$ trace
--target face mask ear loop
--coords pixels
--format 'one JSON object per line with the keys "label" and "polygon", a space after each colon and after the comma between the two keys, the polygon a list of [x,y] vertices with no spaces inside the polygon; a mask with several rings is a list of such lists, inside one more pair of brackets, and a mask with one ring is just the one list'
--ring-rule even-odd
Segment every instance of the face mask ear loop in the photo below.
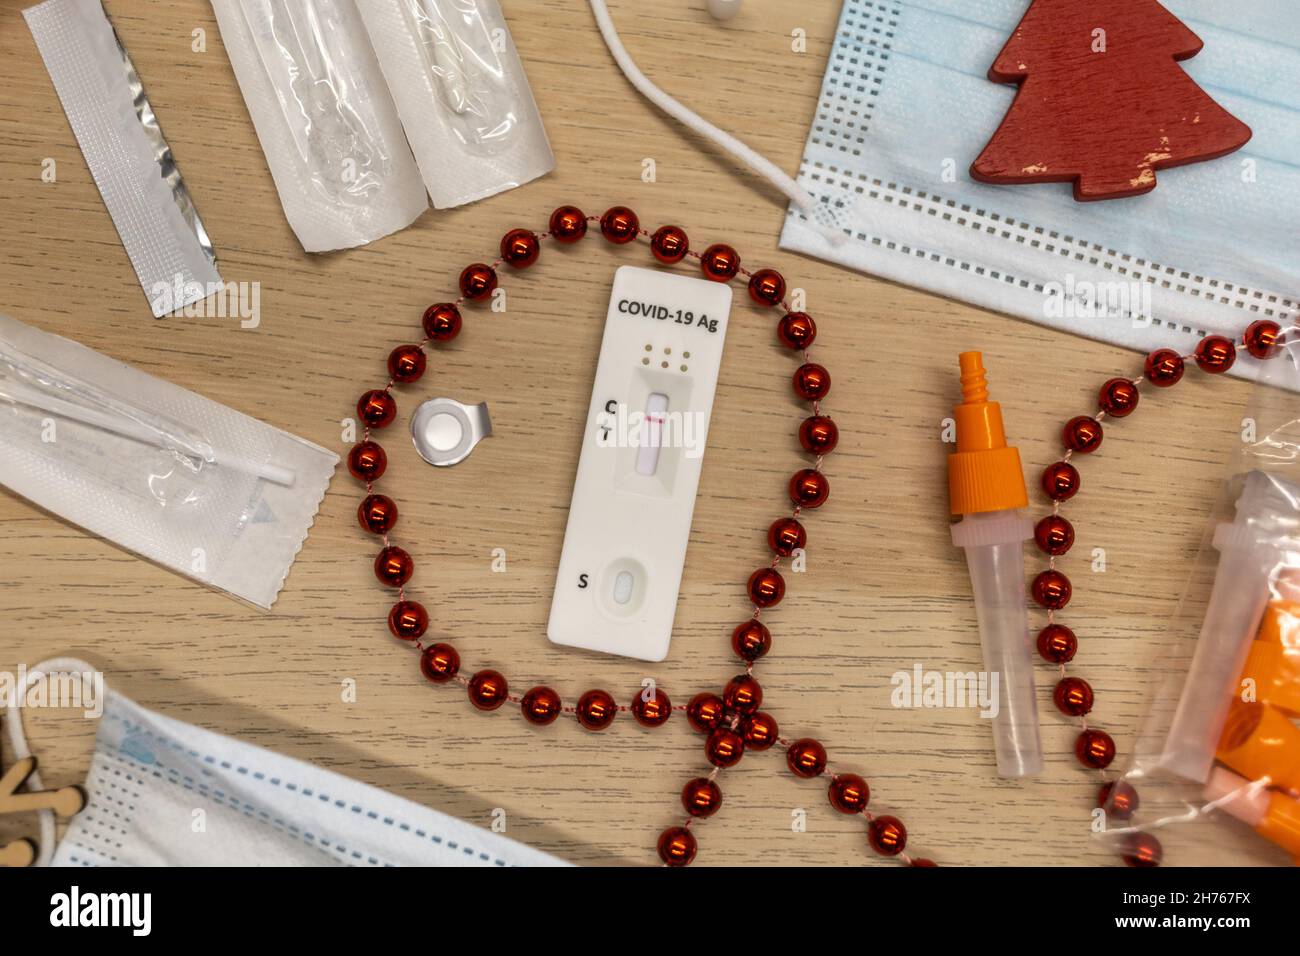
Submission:
{"label": "face mask ear loop", "polygon": [[738,159],[754,172],[771,183],[811,217],[819,207],[816,199],[776,165],[736,138],[708,122],[659,88],[644,75],[625,49],[610,17],[604,0],[590,0],[590,5],[603,38],[616,63],[634,87],[663,111]]}
{"label": "face mask ear loop", "polygon": [[[94,670],[88,663],[77,658],[66,657],[46,660],[29,669],[7,705],[7,722],[8,734],[14,758],[20,760],[32,755],[24,731],[19,701],[24,700],[29,686],[33,679],[48,671],[73,671],[86,672]],[[37,810],[40,829],[39,842],[39,854],[33,865],[40,867],[49,866],[53,856],[56,839],[55,815],[50,809]],[[25,783],[29,790],[44,789],[39,770],[34,770]]]}

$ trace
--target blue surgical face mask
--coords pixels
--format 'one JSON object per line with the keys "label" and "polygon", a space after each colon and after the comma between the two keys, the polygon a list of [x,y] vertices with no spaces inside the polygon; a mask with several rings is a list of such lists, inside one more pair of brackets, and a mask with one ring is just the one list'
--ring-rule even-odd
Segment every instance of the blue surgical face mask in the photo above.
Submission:
{"label": "blue surgical face mask", "polygon": [[[1293,0],[1258,0],[1243,5],[1211,0],[1169,0],[1166,6],[1206,43],[1202,53],[1178,64],[1220,105],[1251,127],[1255,136],[1241,151],[1213,161],[1157,171],[1158,188],[1144,196],[1084,204],[1074,202],[1070,183],[995,187],[974,182],[968,170],[1004,118],[1017,89],[988,80],[988,70],[1027,8],[1028,0],[846,0],[805,152],[799,182],[822,203],[815,219],[791,207],[781,246],[1004,312],[1139,349],[1170,345],[1187,353],[1207,331],[1235,335],[1256,318],[1290,319],[1300,296],[1300,24]],[[828,220],[848,241],[828,241],[824,226]],[[1241,359],[1234,370],[1253,377],[1255,364]]]}

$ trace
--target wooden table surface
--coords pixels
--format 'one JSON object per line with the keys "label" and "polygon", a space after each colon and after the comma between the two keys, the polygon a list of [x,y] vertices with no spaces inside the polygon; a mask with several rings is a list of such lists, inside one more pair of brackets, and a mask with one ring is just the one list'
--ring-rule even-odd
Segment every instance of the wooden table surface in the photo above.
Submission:
{"label": "wooden table surface", "polygon": [[[489,256],[506,228],[541,225],[554,205],[632,205],[645,223],[682,222],[696,241],[732,241],[750,264],[772,264],[806,291],[820,326],[816,357],[832,370],[840,447],[826,462],[833,498],[809,519],[808,569],[769,618],[776,646],[757,671],[786,736],[817,735],[838,765],[869,777],[876,809],[903,817],[915,851],[947,864],[1114,863],[1089,832],[1096,782],[1070,754],[1075,731],[1050,705],[1053,670],[1039,669],[1046,772],[1029,783],[995,777],[989,729],[973,710],[895,709],[889,677],[918,663],[940,672],[978,669],[980,653],[963,558],[949,543],[942,422],[957,397],[956,353],[981,348],[1030,475],[1053,458],[1063,418],[1087,410],[1103,378],[1138,368],[1139,356],[777,250],[784,205],[732,162],[650,107],[615,70],[582,0],[509,0],[506,11],[558,160],[556,172],[521,189],[452,211],[428,211],[413,227],[363,248],[317,258],[303,253],[286,223],[210,9],[203,0],[107,3],[231,281],[261,283],[261,326],[246,331],[230,318],[152,318],[20,14],[21,2],[0,3],[0,309],[342,453],[342,426],[361,390],[381,381],[386,352],[415,334],[425,305],[447,297],[462,265]],[[369,569],[375,543],[356,526],[357,483],[341,467],[273,612],[261,614],[91,537],[9,494],[0,495],[0,670],[71,652],[103,669],[109,683],[147,707],[359,778],[484,826],[503,807],[511,836],[580,863],[653,863],[655,834],[680,818],[679,787],[706,768],[700,742],[679,719],[651,732],[622,717],[607,733],[589,734],[570,721],[536,731],[512,713],[478,714],[457,687],[431,687],[382,623],[389,601]],[[544,681],[570,699],[597,685],[627,699],[649,674],[680,703],[738,672],[727,635],[746,614],[742,582],[765,558],[763,529],[784,507],[784,481],[800,464],[789,355],[774,343],[773,318],[736,300],[669,661],[654,666],[555,647],[543,636],[613,267],[648,261],[647,250],[592,241],[512,279],[507,314],[476,310],[412,395],[489,401],[496,433],[459,467],[433,471],[398,441],[384,486],[402,505],[401,532],[417,564],[413,588],[471,666],[500,668],[518,689]],[[1116,735],[1123,759],[1163,669],[1160,649],[1239,425],[1248,385],[1191,374],[1175,391],[1149,396],[1087,465],[1084,492],[1068,509],[1078,528],[1070,622],[1083,639],[1075,670],[1097,688],[1096,722]],[[838,16],[839,3],[747,0],[740,19],[717,26],[697,0],[644,4],[615,0],[609,6],[631,52],[664,87],[796,171]],[[821,785],[793,779],[773,750],[724,773],[725,808],[700,828],[700,863],[875,864],[859,823],[831,812]],[[83,777],[96,726],[71,711],[29,712],[30,740],[52,785]],[[1235,861],[1255,846],[1221,852],[1187,847],[1180,862]],[[34,831],[34,821],[3,819],[0,839]],[[1106,573],[1089,574],[1084,556],[1104,547]],[[806,30],[807,53],[791,52],[790,31]],[[57,161],[57,182],[40,179],[45,158]],[[206,52],[191,51],[194,29],[206,30]],[[496,548],[506,552],[507,572],[490,569]],[[642,181],[644,159],[656,161],[657,181]],[[345,680],[356,680],[356,702],[341,701]]]}

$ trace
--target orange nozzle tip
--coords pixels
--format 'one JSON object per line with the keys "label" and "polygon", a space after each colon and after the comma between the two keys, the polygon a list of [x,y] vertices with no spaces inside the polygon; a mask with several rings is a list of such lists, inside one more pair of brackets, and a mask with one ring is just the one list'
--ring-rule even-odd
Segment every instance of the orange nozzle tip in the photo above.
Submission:
{"label": "orange nozzle tip", "polygon": [[953,411],[956,427],[957,449],[949,458],[950,512],[956,514],[970,514],[1023,508],[1027,506],[1028,497],[1017,449],[1007,446],[1000,406],[990,400],[982,354],[976,350],[959,354],[962,401]]}

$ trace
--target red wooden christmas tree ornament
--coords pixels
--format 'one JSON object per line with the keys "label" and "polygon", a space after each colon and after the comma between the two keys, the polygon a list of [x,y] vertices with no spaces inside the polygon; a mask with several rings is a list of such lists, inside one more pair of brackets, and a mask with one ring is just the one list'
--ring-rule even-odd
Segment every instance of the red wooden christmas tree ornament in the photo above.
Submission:
{"label": "red wooden christmas tree ornament", "polygon": [[1217,104],[1176,63],[1198,54],[1204,44],[1193,32],[1155,0],[1034,0],[988,73],[992,81],[1021,85],[1012,107],[970,171],[975,180],[997,185],[1073,181],[1075,200],[1088,201],[1140,195],[1156,187],[1156,170],[1217,158],[1237,150],[1251,138],[1251,130]]}

